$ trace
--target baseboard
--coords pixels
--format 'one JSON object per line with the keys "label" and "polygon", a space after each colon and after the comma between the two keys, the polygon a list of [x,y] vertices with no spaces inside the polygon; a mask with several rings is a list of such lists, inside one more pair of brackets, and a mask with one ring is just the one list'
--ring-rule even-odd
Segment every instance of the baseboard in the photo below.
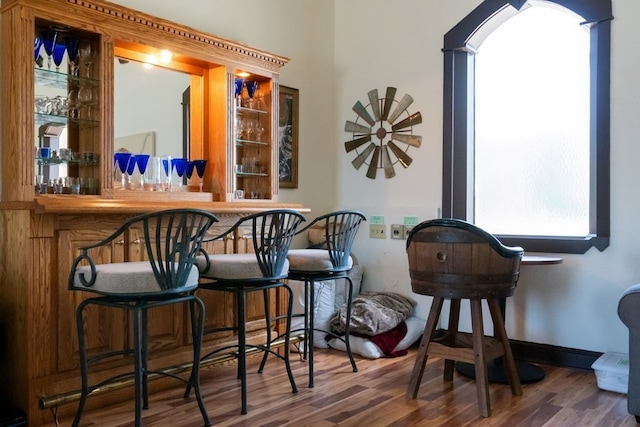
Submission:
{"label": "baseboard", "polygon": [[591,370],[591,364],[604,353],[557,346],[534,343],[524,341],[510,340],[513,353],[515,358],[529,362],[564,367]]}

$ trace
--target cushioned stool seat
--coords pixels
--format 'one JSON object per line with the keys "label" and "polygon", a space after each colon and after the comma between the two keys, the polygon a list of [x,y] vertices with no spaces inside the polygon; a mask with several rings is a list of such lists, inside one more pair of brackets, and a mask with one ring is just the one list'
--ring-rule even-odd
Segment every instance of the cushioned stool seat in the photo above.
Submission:
{"label": "cushioned stool seat", "polygon": [[[204,256],[198,256],[196,259],[197,268],[208,277],[214,277],[220,280],[235,280],[254,279],[263,276],[260,265],[256,258],[255,254],[230,254],[218,255],[214,254],[208,255],[208,259]],[[280,270],[276,272],[276,276],[287,276],[289,268],[289,262],[285,260]]]}

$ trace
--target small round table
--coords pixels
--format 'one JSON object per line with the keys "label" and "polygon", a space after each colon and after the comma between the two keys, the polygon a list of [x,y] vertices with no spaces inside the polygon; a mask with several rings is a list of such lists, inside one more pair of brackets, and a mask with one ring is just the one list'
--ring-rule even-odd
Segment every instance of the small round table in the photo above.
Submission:
{"label": "small round table", "polygon": [[[516,368],[521,383],[525,384],[539,381],[543,379],[545,375],[544,370],[538,366],[527,362],[516,360]],[[488,362],[487,366],[488,376],[488,380],[493,383],[508,384],[508,381],[503,364],[503,358],[501,357]],[[520,265],[540,266],[561,264],[564,261],[559,257],[528,255],[524,255]],[[473,364],[461,362],[456,362],[455,367],[456,371],[463,375],[471,378],[475,378],[475,368]],[[500,308],[503,318],[505,317],[506,298],[500,300]]]}

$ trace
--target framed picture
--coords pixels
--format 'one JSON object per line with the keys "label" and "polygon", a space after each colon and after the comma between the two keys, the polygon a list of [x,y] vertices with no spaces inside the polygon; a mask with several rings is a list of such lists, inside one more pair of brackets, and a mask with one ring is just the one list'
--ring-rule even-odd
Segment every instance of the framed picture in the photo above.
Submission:
{"label": "framed picture", "polygon": [[280,188],[298,188],[298,146],[299,124],[299,90],[284,86],[280,86],[279,91],[279,129],[278,136],[279,158],[279,184]]}

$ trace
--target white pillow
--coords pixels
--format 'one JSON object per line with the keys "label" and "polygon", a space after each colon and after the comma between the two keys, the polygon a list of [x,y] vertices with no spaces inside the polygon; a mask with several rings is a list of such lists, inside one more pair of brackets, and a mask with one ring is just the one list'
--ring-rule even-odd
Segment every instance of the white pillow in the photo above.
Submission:
{"label": "white pillow", "polygon": [[[405,336],[396,346],[394,351],[405,350],[415,343],[422,335],[427,321],[412,316],[405,320],[407,327],[407,332]],[[350,336],[350,344],[352,352],[366,358],[373,359],[379,358],[385,356],[381,349],[368,338],[354,336]],[[337,338],[332,338],[328,343],[330,347],[342,351],[346,351],[346,347],[343,341]]]}

